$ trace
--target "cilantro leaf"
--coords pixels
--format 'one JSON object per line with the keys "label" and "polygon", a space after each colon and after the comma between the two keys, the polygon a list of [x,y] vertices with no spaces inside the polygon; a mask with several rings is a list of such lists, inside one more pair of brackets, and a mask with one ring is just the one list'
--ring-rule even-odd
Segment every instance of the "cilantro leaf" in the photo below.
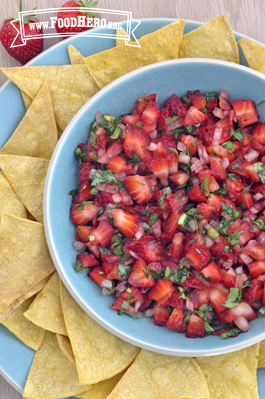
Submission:
{"label": "cilantro leaf", "polygon": [[91,173],[90,177],[92,181],[91,182],[91,186],[93,187],[97,185],[102,185],[106,183],[112,183],[118,186],[122,185],[122,182],[117,180],[116,179],[111,170],[106,170],[104,171],[98,170],[95,172]]}
{"label": "cilantro leaf", "polygon": [[190,267],[190,265],[186,258],[183,258],[179,264],[180,269],[187,268],[189,269]]}
{"label": "cilantro leaf", "polygon": [[232,173],[227,175],[230,180],[236,180],[235,177],[236,175]]}
{"label": "cilantro leaf", "polygon": [[256,162],[255,164],[254,162],[254,169],[259,176],[260,178],[262,183],[265,183],[265,165],[262,165],[264,164],[260,162]]}
{"label": "cilantro leaf", "polygon": [[204,318],[204,325],[206,333],[209,334],[214,330],[209,324],[209,320],[208,320],[206,315],[211,309],[210,307],[205,304],[202,304],[199,309],[194,311],[193,313],[195,313],[199,315],[203,320]]}
{"label": "cilantro leaf", "polygon": [[241,130],[240,129],[234,130],[231,128],[229,128],[229,132],[231,136],[232,135],[234,138],[242,143],[243,139],[243,134]]}
{"label": "cilantro leaf", "polygon": [[171,193],[171,188],[169,187],[167,187],[163,189],[163,192],[161,197],[158,201],[158,204],[163,211],[162,206],[165,200],[167,195]]}
{"label": "cilantro leaf", "polygon": [[150,227],[156,222],[158,215],[157,213],[153,213],[152,215],[151,213],[150,219],[148,223]]}
{"label": "cilantro leaf", "polygon": [[240,234],[244,233],[244,232],[242,229],[241,231],[233,234],[230,234],[229,238],[228,236],[228,240],[231,244],[232,245],[237,245],[239,242],[239,238]]}
{"label": "cilantro leaf", "polygon": [[75,271],[78,273],[84,270],[86,270],[89,268],[87,267],[82,267],[82,262],[80,261],[76,261],[73,267],[74,267]]}
{"label": "cilantro leaf", "polygon": [[123,313],[124,313],[136,319],[141,319],[142,317],[136,314],[133,314],[129,312],[124,310],[123,311],[119,310],[121,311],[118,311],[118,315],[122,314]]}
{"label": "cilantro leaf", "polygon": [[72,196],[73,199],[77,193],[78,190],[76,189],[74,189],[72,190],[67,194],[70,195]]}
{"label": "cilantro leaf", "polygon": [[[252,223],[252,225],[254,224],[258,226],[261,231],[264,231],[265,230],[264,228],[264,224],[265,224],[263,220],[259,219],[257,220],[256,221]],[[250,229],[253,230],[253,228]]]}
{"label": "cilantro leaf", "polygon": [[241,166],[237,163],[236,163],[232,165],[231,168],[233,170],[240,167]]}
{"label": "cilantro leaf", "polygon": [[127,279],[131,271],[131,268],[129,266],[121,265],[123,264],[119,264],[117,265],[118,269],[118,273],[121,278],[126,279]]}
{"label": "cilantro leaf", "polygon": [[234,335],[239,333],[243,331],[242,330],[238,328],[234,328],[226,332],[221,334],[221,339],[227,339],[229,337],[235,336]]}
{"label": "cilantro leaf", "polygon": [[237,306],[240,302],[240,300],[242,297],[242,290],[239,288],[233,287],[229,289],[231,290],[230,291],[228,297],[226,301],[222,306],[229,308],[233,308]]}
{"label": "cilantro leaf", "polygon": [[234,146],[232,142],[230,141],[228,141],[224,143],[223,142],[222,147],[225,147],[223,148],[227,149],[231,151],[234,151]]}
{"label": "cilantro leaf", "polygon": [[265,316],[265,306],[264,306],[260,308],[259,311],[264,318]]}
{"label": "cilantro leaf", "polygon": [[171,280],[174,283],[182,283],[186,281],[189,276],[189,271],[185,267],[181,270],[179,270],[175,268],[172,268],[170,276],[167,279]]}
{"label": "cilantro leaf", "polygon": [[172,148],[168,148],[168,150],[175,152],[178,157],[178,151],[176,149]]}

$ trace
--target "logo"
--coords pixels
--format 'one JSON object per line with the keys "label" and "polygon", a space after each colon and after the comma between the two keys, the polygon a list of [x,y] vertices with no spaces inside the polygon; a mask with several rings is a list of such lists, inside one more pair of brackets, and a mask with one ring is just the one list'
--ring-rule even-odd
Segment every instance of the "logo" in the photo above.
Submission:
{"label": "logo", "polygon": [[[19,18],[15,20],[11,21],[11,23],[17,32],[17,35],[10,48],[26,45],[27,40],[43,38],[76,36],[76,33],[66,32],[68,33],[58,33],[55,28],[57,22],[59,28],[79,27],[89,29],[77,34],[80,36],[87,36],[101,38],[105,38],[120,39],[124,40],[124,44],[128,46],[141,47],[135,35],[135,31],[140,24],[140,22],[132,18],[132,13],[127,11],[109,10],[96,8],[78,7],[64,7],[65,12],[77,11],[91,15],[96,14],[101,16],[90,17],[82,16],[66,18],[58,18],[57,15],[60,10],[60,8],[34,10],[34,13],[38,14],[42,21],[36,22],[29,22],[30,31],[35,31],[35,28],[42,29],[43,33],[42,34],[26,35],[23,22],[23,17],[31,14],[32,12],[28,11],[19,12]],[[116,30],[122,28],[125,27],[126,34],[120,33],[116,34]],[[102,28],[101,33],[90,28]],[[13,24],[19,22],[19,29]],[[116,22],[120,19],[122,22]]]}

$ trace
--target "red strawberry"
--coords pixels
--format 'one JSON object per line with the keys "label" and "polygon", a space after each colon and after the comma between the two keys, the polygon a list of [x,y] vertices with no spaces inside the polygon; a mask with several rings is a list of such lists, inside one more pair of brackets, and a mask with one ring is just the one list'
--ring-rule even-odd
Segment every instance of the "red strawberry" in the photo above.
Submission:
{"label": "red strawberry", "polygon": [[257,260],[265,260],[265,248],[264,244],[259,244],[257,245],[252,247],[244,248],[242,249],[241,253],[247,255]]}
{"label": "red strawberry", "polygon": [[183,250],[183,243],[184,237],[183,233],[179,232],[174,236],[174,237],[168,253],[168,255],[174,258],[179,259],[181,258]]}
{"label": "red strawberry", "polygon": [[88,236],[91,234],[94,229],[92,226],[85,226],[81,225],[77,227],[77,232],[76,239],[81,241],[82,242],[87,243],[89,240]]}
{"label": "red strawberry", "polygon": [[185,316],[181,310],[177,308],[174,308],[166,324],[166,327],[175,331],[179,333],[183,333],[186,331],[187,327],[186,323],[184,322]]}
{"label": "red strawberry", "polygon": [[226,173],[222,163],[222,160],[218,157],[210,157],[211,175],[218,179],[225,181],[226,179]]}
{"label": "red strawberry", "polygon": [[98,207],[93,204],[90,204],[85,202],[83,203],[73,204],[71,207],[71,212],[70,210],[72,222],[78,225],[84,225],[86,224],[96,216],[98,209]]}
{"label": "red strawberry", "polygon": [[158,126],[162,129],[166,131],[170,131],[172,126],[171,124],[166,123],[167,118],[171,118],[172,116],[172,111],[169,109],[164,109],[163,112],[162,110],[158,119]]}
{"label": "red strawberry", "polygon": [[166,156],[167,161],[168,165],[168,168],[169,174],[173,174],[177,172],[178,172],[178,159],[177,154],[172,151],[168,151],[167,155]]}
{"label": "red strawberry", "polygon": [[174,214],[173,211],[163,223],[163,229],[165,233],[168,233],[173,236],[173,235],[175,231],[178,226],[178,221],[181,215],[181,213],[177,214]]}
{"label": "red strawberry", "polygon": [[198,139],[190,135],[187,135],[183,134],[178,137],[178,140],[185,144],[188,148],[189,152],[193,155],[195,155],[196,154],[198,150],[198,146],[199,142]]}
{"label": "red strawberry", "polygon": [[197,270],[200,271],[209,263],[211,256],[209,249],[203,245],[197,243],[196,248],[192,249],[191,250],[187,252],[186,257],[187,260],[190,264],[192,266]]}
{"label": "red strawberry", "polygon": [[240,316],[244,316],[248,321],[251,321],[258,317],[254,310],[252,309],[250,305],[245,302],[241,302],[240,304],[233,308],[230,308],[224,311],[220,314],[219,315],[219,320],[223,323],[232,323],[235,319],[236,318]]}
{"label": "red strawberry", "polygon": [[202,319],[199,315],[194,313],[190,316],[190,320],[189,320],[187,329],[186,333],[186,337],[189,338],[203,338],[205,334],[204,319]]}
{"label": "red strawberry", "polygon": [[93,256],[86,253],[82,253],[77,255],[76,260],[77,262],[81,262],[83,268],[95,266],[99,264],[98,260],[96,260]]}
{"label": "red strawberry", "polygon": [[[78,9],[82,7],[91,8],[96,7],[98,3],[97,1],[93,2],[93,0],[69,0],[62,6],[57,15],[57,19],[55,27],[58,33],[77,33],[85,31],[91,29],[93,26],[93,22],[95,17],[99,17],[99,14],[94,12],[85,12]],[[74,19],[76,22],[75,26],[67,26],[67,19]],[[85,26],[79,26],[78,18],[85,18],[85,22],[86,20]],[[87,18],[91,19],[89,23],[87,22]],[[66,8],[74,8],[74,10],[70,10]]]}
{"label": "red strawberry", "polygon": [[117,174],[125,172],[126,166],[126,162],[123,156],[122,155],[118,155],[113,157],[108,160],[108,164],[107,169],[111,169],[114,174]]}
{"label": "red strawberry", "polygon": [[131,240],[126,243],[125,247],[128,253],[128,251],[130,251],[134,252],[137,256],[137,258],[141,258],[145,260],[147,263],[159,261],[160,260],[160,256],[154,251],[149,248],[146,244],[140,241],[133,241]]}
{"label": "red strawberry", "polygon": [[122,121],[124,125],[130,124],[134,125],[138,122],[140,122],[140,114],[136,114],[132,115],[123,115],[121,118]]}
{"label": "red strawberry", "polygon": [[251,282],[251,284],[244,296],[247,301],[250,302],[256,302],[262,300],[264,291],[264,284],[261,280],[255,279]]}
{"label": "red strawberry", "polygon": [[93,244],[98,244],[103,247],[104,247],[110,242],[111,238],[115,233],[115,231],[113,227],[105,220],[101,220],[99,224],[95,230],[94,229],[92,233],[90,236],[90,242],[91,240]]}
{"label": "red strawberry", "polygon": [[155,282],[144,260],[140,259],[135,263],[133,267],[128,279],[129,284],[130,284],[135,287],[151,287],[155,285]]}
{"label": "red strawberry", "polygon": [[189,180],[189,176],[187,172],[181,171],[179,171],[175,173],[169,175],[169,178],[177,184],[177,186],[181,186]]}
{"label": "red strawberry", "polygon": [[[20,22],[13,22],[14,26],[10,23],[15,20],[12,18],[7,18],[4,22],[0,30],[0,40],[2,44],[6,50],[12,57],[18,61],[23,65],[25,64],[38,55],[43,51],[43,38],[26,40],[26,44],[23,44],[21,40],[20,35],[17,37],[18,31],[13,27],[15,26],[20,32]],[[33,11],[28,15],[23,17],[23,26],[25,38],[26,37],[43,35],[43,31],[41,25],[36,24],[38,21]],[[21,44],[21,46],[11,48],[11,45],[17,36],[15,44]],[[20,12],[22,12],[22,1],[20,1]]]}
{"label": "red strawberry", "polygon": [[169,318],[169,311],[167,307],[157,306],[155,306],[154,309],[154,324],[158,326],[164,326],[166,325]]}
{"label": "red strawberry", "polygon": [[141,118],[142,121],[147,124],[156,124],[158,118],[160,114],[160,110],[158,105],[155,103],[149,103],[143,112]]}
{"label": "red strawberry", "polygon": [[256,261],[249,264],[248,263],[248,267],[251,277],[256,278],[264,273],[265,273],[265,261]]}
{"label": "red strawberry", "polygon": [[250,209],[254,204],[253,197],[251,193],[249,192],[241,194],[239,202],[243,204],[247,209]]}
{"label": "red strawberry", "polygon": [[229,292],[227,289],[226,291],[215,288],[211,288],[209,292],[210,297],[210,301],[212,304],[216,312],[219,313],[223,312],[225,308],[224,308],[223,304],[224,305],[227,299]]}
{"label": "red strawberry", "polygon": [[164,106],[165,109],[169,108],[175,115],[179,116],[183,116],[187,113],[188,109],[187,105],[183,103],[182,102],[177,96],[176,94],[173,94],[166,102]]}
{"label": "red strawberry", "polygon": [[256,123],[253,128],[252,137],[253,135],[253,140],[258,142],[263,145],[265,145],[265,123]]}
{"label": "red strawberry", "polygon": [[79,181],[81,182],[85,182],[89,180],[89,175],[91,168],[91,164],[88,162],[84,162],[79,172]]}
{"label": "red strawberry", "polygon": [[123,298],[122,299],[127,301],[130,303],[134,303],[138,300],[142,298],[143,298],[143,296],[138,288],[131,286],[133,287],[129,287],[124,291],[120,294],[119,298]]}
{"label": "red strawberry", "polygon": [[143,110],[144,111],[148,104],[155,103],[157,98],[157,96],[156,94],[153,94],[139,98],[136,102],[136,106],[133,111],[134,114],[142,114]]}
{"label": "red strawberry", "polygon": [[194,306],[195,309],[198,309],[204,304],[208,305],[209,301],[209,292],[204,289],[196,289],[192,291],[188,296],[192,302]]}
{"label": "red strawberry", "polygon": [[206,106],[206,101],[205,97],[201,94],[199,90],[194,90],[196,91],[189,91],[187,92],[187,96],[189,97],[191,101],[193,106],[200,110]]}
{"label": "red strawberry", "polygon": [[191,188],[188,192],[188,196],[191,201],[200,202],[207,202],[207,198],[205,194],[202,191],[199,185]]}
{"label": "red strawberry", "polygon": [[168,163],[166,159],[161,157],[157,157],[152,159],[149,165],[149,168],[154,175],[160,179],[161,179],[161,184],[165,186],[169,185],[168,184],[168,180],[167,180],[169,172],[168,165]]}
{"label": "red strawberry", "polygon": [[168,299],[168,305],[172,306],[170,307],[175,307],[179,309],[183,309],[184,303],[184,298],[180,297],[182,296],[182,293],[180,292],[173,292],[171,296]]}
{"label": "red strawberry", "polygon": [[182,126],[190,126],[203,122],[205,119],[205,115],[196,108],[197,107],[191,106],[189,109],[182,122]]}
{"label": "red strawberry", "polygon": [[102,288],[103,288],[102,282],[105,280],[108,280],[106,275],[103,270],[100,266],[97,266],[92,269],[92,270],[88,275],[90,278]]}
{"label": "red strawberry", "polygon": [[218,190],[220,187],[216,180],[214,176],[211,175],[211,171],[207,170],[202,170],[204,171],[199,172],[198,177],[201,184],[205,178],[209,179],[207,180],[206,181],[208,185],[208,188],[209,192],[213,192]]}
{"label": "red strawberry", "polygon": [[222,278],[222,282],[225,287],[228,288],[235,287],[236,285],[236,274],[232,267],[227,272],[223,274]]}
{"label": "red strawberry", "polygon": [[78,190],[77,194],[74,199],[74,203],[81,203],[88,200],[94,196],[89,192],[91,191],[91,187],[89,183],[87,182],[80,182],[78,186]]}
{"label": "red strawberry", "polygon": [[82,164],[85,162],[88,162],[97,160],[97,153],[95,149],[89,144],[86,144],[83,143],[79,144],[76,150],[75,155],[79,160],[79,163]]}
{"label": "red strawberry", "polygon": [[222,279],[222,275],[217,265],[213,262],[212,262],[204,268],[201,272],[205,277],[210,279],[210,282],[220,282]]}
{"label": "red strawberry", "polygon": [[197,209],[196,214],[202,214],[203,218],[209,218],[214,210],[214,207],[207,204],[202,203],[198,205]]}
{"label": "red strawberry", "polygon": [[133,238],[136,233],[138,230],[138,217],[122,210],[120,209],[114,209],[113,212],[113,218],[114,226],[117,228],[127,237]]}
{"label": "red strawberry", "polygon": [[106,150],[105,154],[102,155],[97,161],[97,162],[102,163],[108,163],[108,160],[117,155],[123,150],[123,142],[120,140],[115,140],[109,144]]}
{"label": "red strawberry", "polygon": [[150,152],[146,150],[150,143],[150,142],[147,136],[143,131],[143,130],[130,124],[127,127],[128,132],[125,138],[124,145],[124,149],[128,151],[135,151],[138,156],[144,161],[150,161],[151,157]]}
{"label": "red strawberry", "polygon": [[239,122],[240,126],[240,128],[250,125],[258,121],[259,119],[257,112],[256,107],[253,102],[253,101],[246,99],[248,100],[244,100],[232,101],[232,106],[234,110],[236,116]]}
{"label": "red strawberry", "polygon": [[150,298],[154,300],[162,307],[167,305],[168,298],[172,295],[173,291],[173,284],[171,280],[161,279],[159,279],[155,285],[151,290],[148,295],[149,297]]}
{"label": "red strawberry", "polygon": [[133,175],[135,176],[128,176],[124,179],[123,183],[128,192],[133,199],[139,204],[145,203],[149,201],[152,197],[154,193],[152,189],[152,185],[153,187],[156,183],[155,180],[149,177],[137,175]]}

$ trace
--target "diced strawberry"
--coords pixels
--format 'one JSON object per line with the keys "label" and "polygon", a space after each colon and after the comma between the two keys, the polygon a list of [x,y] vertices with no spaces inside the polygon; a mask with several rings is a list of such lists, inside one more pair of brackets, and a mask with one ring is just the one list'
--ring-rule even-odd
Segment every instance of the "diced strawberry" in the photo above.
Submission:
{"label": "diced strawberry", "polygon": [[168,180],[167,180],[169,172],[168,165],[168,163],[166,159],[161,157],[156,157],[152,159],[149,165],[149,168],[154,175],[160,179],[161,179],[161,184],[165,186],[169,185],[168,184]]}
{"label": "diced strawberry", "polygon": [[171,124],[166,123],[166,119],[172,117],[172,112],[169,108],[162,110],[158,119],[158,128],[159,126],[162,130],[169,131],[171,130]]}
{"label": "diced strawberry", "polygon": [[249,256],[255,259],[256,260],[265,260],[265,247],[263,244],[259,244],[259,245],[248,247],[243,248],[241,252],[241,253]]}
{"label": "diced strawberry", "polygon": [[99,224],[95,230],[94,229],[92,233],[90,236],[90,242],[91,240],[93,244],[100,244],[100,246],[104,247],[110,242],[111,238],[115,233],[115,229],[105,220],[101,220]]}
{"label": "diced strawberry", "polygon": [[89,183],[87,181],[85,182],[80,182],[78,186],[78,190],[73,202],[77,204],[80,203],[87,201],[93,197],[93,195],[89,192],[91,191],[91,187]]}
{"label": "diced strawberry", "polygon": [[134,125],[138,122],[140,122],[140,114],[135,114],[131,115],[123,115],[121,118],[122,121],[124,125],[130,124]]}
{"label": "diced strawberry", "polygon": [[244,298],[249,302],[256,302],[262,300],[264,291],[264,283],[258,279],[253,279],[255,280],[252,280],[251,284],[247,291],[244,295]]}
{"label": "diced strawberry", "polygon": [[196,289],[192,291],[188,296],[192,302],[194,306],[195,309],[198,309],[204,304],[208,305],[209,303],[209,292],[204,289]]}
{"label": "diced strawberry", "polygon": [[200,110],[206,106],[206,101],[205,97],[201,94],[199,90],[194,90],[196,91],[189,91],[187,92],[187,96],[189,97],[191,101],[193,106]]}
{"label": "diced strawberry", "polygon": [[197,153],[198,149],[198,144],[200,143],[198,139],[190,135],[187,135],[183,134],[179,136],[178,135],[178,140],[185,144],[188,148],[189,151],[191,155],[195,155]]}
{"label": "diced strawberry", "polygon": [[114,209],[113,212],[113,218],[114,226],[117,228],[127,237],[133,238],[138,230],[138,217],[129,213],[126,212],[120,209]]}
{"label": "diced strawberry", "polygon": [[202,214],[203,218],[209,218],[214,210],[214,207],[207,204],[202,203],[198,205],[197,209],[196,214]]}
{"label": "diced strawberry", "polygon": [[97,258],[101,257],[100,256],[100,250],[99,252],[98,244],[93,244],[93,242],[89,242],[85,243],[85,245],[93,255]]}
{"label": "diced strawberry", "polygon": [[240,128],[250,125],[258,121],[259,119],[257,112],[256,107],[253,102],[254,101],[248,100],[240,100],[236,101],[232,101],[232,106],[234,110],[236,116],[239,122],[240,126]]}
{"label": "diced strawberry", "polygon": [[143,298],[143,293],[142,295],[140,291],[138,288],[131,286],[133,287],[129,287],[124,291],[120,294],[119,298],[123,298],[122,299],[127,301],[130,303],[134,303],[140,299]]}
{"label": "diced strawberry", "polygon": [[77,255],[76,260],[77,262],[81,262],[83,268],[95,266],[99,264],[98,260],[93,257],[93,256],[86,253],[82,253]]}
{"label": "diced strawberry", "polygon": [[216,288],[212,288],[209,290],[210,300],[210,301],[214,308],[217,313],[219,314],[224,311],[224,305],[228,297],[229,292],[228,290],[224,291]]}
{"label": "diced strawberry", "polygon": [[134,109],[134,113],[139,114],[140,114],[144,111],[148,104],[155,103],[157,98],[156,94],[153,94],[139,98],[136,102],[136,106]]}
{"label": "diced strawberry", "polygon": [[123,156],[122,155],[118,155],[113,157],[108,160],[108,164],[107,169],[111,169],[114,174],[117,174],[125,172],[126,166],[126,162]]}
{"label": "diced strawberry", "polygon": [[97,160],[97,153],[95,149],[89,144],[86,144],[83,143],[79,144],[75,153],[76,157],[78,158],[80,163],[88,162]]}
{"label": "diced strawberry", "polygon": [[256,141],[263,145],[265,145],[265,123],[259,123],[259,122],[254,125],[252,135],[254,141],[256,142]]}
{"label": "diced strawberry", "polygon": [[230,268],[229,270],[222,275],[222,281],[223,285],[227,288],[236,287],[236,274],[233,268]]}
{"label": "diced strawberry", "polygon": [[145,176],[135,175],[133,176],[128,176],[124,179],[123,183],[128,192],[133,199],[139,204],[145,203],[151,200],[152,197],[154,193],[151,186],[155,186],[156,182],[155,180],[148,176]]}
{"label": "diced strawberry", "polygon": [[106,131],[102,128],[99,128],[97,132],[96,133],[97,136],[96,141],[96,145],[95,143],[94,147],[97,151],[101,150],[105,150],[107,144],[109,140],[108,136],[107,135],[103,133],[104,134],[98,134],[98,132],[102,130],[104,132]]}
{"label": "diced strawberry", "polygon": [[123,150],[123,143],[121,140],[117,139],[117,140],[111,142],[108,146],[104,155],[103,155],[96,161],[103,164],[104,163],[108,163],[108,160],[117,155]]}
{"label": "diced strawberry", "polygon": [[201,244],[197,244],[195,249],[192,249],[187,252],[186,257],[187,260],[190,264],[192,266],[197,270],[200,271],[209,263],[211,256],[209,249],[205,246]]}
{"label": "diced strawberry", "polygon": [[170,233],[168,234],[173,235],[175,231],[178,226],[178,221],[181,215],[180,213],[178,214],[174,214],[173,211],[163,223],[162,226],[165,233]]}
{"label": "diced strawberry", "polygon": [[229,153],[227,149],[226,149],[220,145],[216,145],[214,146],[210,146],[206,147],[207,153],[210,155],[215,155],[222,158],[222,157],[226,157]]}
{"label": "diced strawberry", "polygon": [[217,106],[218,102],[218,98],[216,98],[212,99],[213,100],[207,102],[205,107],[210,111],[213,111],[216,106]]}
{"label": "diced strawberry", "polygon": [[219,97],[219,108],[222,110],[229,110],[227,111],[231,110],[231,106],[230,106],[227,98],[221,95]]}
{"label": "diced strawberry", "polygon": [[212,262],[204,268],[201,272],[205,277],[210,279],[210,282],[220,282],[222,279],[222,275],[219,268],[218,267],[214,262]]}
{"label": "diced strawberry", "polygon": [[168,305],[175,308],[175,307],[179,309],[183,309],[184,305],[184,299],[180,296],[182,296],[182,293],[180,292],[173,292],[171,296],[168,299]]}
{"label": "diced strawberry", "polygon": [[88,226],[80,225],[77,228],[77,230],[76,239],[80,241],[85,243],[89,241],[88,235],[89,236],[91,234],[94,229],[92,226]]}
{"label": "diced strawberry", "polygon": [[98,207],[93,204],[89,204],[84,202],[84,203],[73,204],[71,207],[71,218],[72,222],[78,225],[84,225],[88,223],[90,221],[96,216],[98,209]]}
{"label": "diced strawberry", "polygon": [[233,201],[232,201],[227,198],[222,197],[211,193],[211,195],[209,199],[208,200],[208,204],[209,204],[215,207],[215,211],[218,212],[223,209],[222,208],[221,203],[231,206],[235,209],[236,209],[236,207]]}
{"label": "diced strawberry", "polygon": [[168,252],[168,255],[174,258],[179,259],[181,258],[183,251],[183,243],[184,237],[183,233],[179,232],[174,236],[172,243]]}
{"label": "diced strawberry", "polygon": [[121,203],[124,206],[128,206],[133,205],[133,201],[131,197],[128,193],[126,189],[124,188],[123,187],[122,191],[119,192],[119,194],[121,197],[122,198]]}
{"label": "diced strawberry", "polygon": [[265,261],[256,261],[247,265],[250,273],[251,277],[256,278],[264,273],[265,273]]}
{"label": "diced strawberry", "polygon": [[150,152],[146,151],[147,147],[149,146],[150,142],[147,136],[143,131],[143,130],[134,126],[130,124],[127,127],[128,133],[126,136],[124,143],[124,149],[128,151],[135,151],[138,156],[144,161],[150,161],[151,157]]}
{"label": "diced strawberry", "polygon": [[207,198],[205,194],[202,191],[200,186],[199,185],[197,186],[193,186],[188,192],[188,196],[191,201],[200,202],[207,202]]}
{"label": "diced strawberry", "polygon": [[197,107],[191,106],[185,116],[182,122],[182,126],[190,126],[203,122],[205,119],[205,115],[196,108]]}
{"label": "diced strawberry", "polygon": [[151,134],[156,131],[156,123],[149,124],[147,123],[141,122],[142,128],[145,134]]}
{"label": "diced strawberry", "polygon": [[91,166],[90,162],[84,162],[79,172],[79,181],[82,182],[87,182],[89,179],[89,175],[91,168]]}
{"label": "diced strawberry", "polygon": [[184,206],[188,201],[188,196],[185,195],[185,191],[181,189],[174,194],[169,194],[167,197],[169,204],[170,207],[173,213],[178,214],[179,212]]}
{"label": "diced strawberry", "polygon": [[153,300],[154,300],[162,307],[167,305],[168,298],[170,297],[173,292],[173,284],[171,280],[161,279],[159,279],[155,285],[152,288],[148,295]]}
{"label": "diced strawberry", "polygon": [[185,116],[186,112],[187,114],[188,109],[187,105],[183,103],[182,102],[177,96],[176,94],[173,94],[166,102],[164,106],[165,109],[169,108],[175,115],[180,116]]}
{"label": "diced strawberry", "polygon": [[158,105],[155,103],[149,103],[143,112],[141,118],[142,121],[148,124],[155,124],[160,114],[160,110]]}
{"label": "diced strawberry", "polygon": [[169,179],[173,181],[178,185],[176,186],[181,186],[186,183],[189,179],[189,176],[187,172],[181,171],[179,171],[175,173],[169,175]]}
{"label": "diced strawberry", "polygon": [[155,282],[144,260],[140,259],[135,263],[133,267],[128,279],[129,284],[130,284],[135,287],[151,287],[155,285]]}
{"label": "diced strawberry", "polygon": [[175,331],[179,333],[184,333],[187,329],[187,324],[184,322],[185,316],[181,310],[177,308],[174,308],[166,324],[166,327]]}
{"label": "diced strawberry", "polygon": [[187,338],[203,338],[205,334],[204,319],[203,319],[197,314],[193,313],[190,317],[187,328],[186,335]]}
{"label": "diced strawberry", "polygon": [[208,170],[204,170],[200,172],[199,171],[198,178],[201,184],[206,177],[208,185],[209,192],[213,192],[218,190],[220,187],[216,180],[214,176],[212,176],[210,171]]}
{"label": "diced strawberry", "polygon": [[88,275],[92,280],[102,288],[103,288],[103,284],[102,286],[103,281],[108,280],[106,275],[103,270],[100,266],[97,266],[92,269],[92,270]]}
{"label": "diced strawberry", "polygon": [[163,307],[159,305],[154,307],[154,324],[158,326],[164,326],[166,325],[170,315],[167,307]]}
{"label": "diced strawberry", "polygon": [[137,257],[140,258],[144,259],[147,263],[159,261],[162,258],[158,255],[145,244],[143,242],[130,240],[126,243],[125,248],[130,251],[136,253]]}
{"label": "diced strawberry", "polygon": [[246,317],[245,318],[249,321],[251,321],[257,318],[257,315],[250,305],[245,302],[241,302],[241,303],[233,308],[229,308],[221,313],[220,313],[218,317],[221,322],[224,323],[233,323],[235,319],[236,318],[240,316]]}
{"label": "diced strawberry", "polygon": [[222,160],[218,157],[210,157],[211,173],[211,175],[218,179],[225,181],[226,179],[226,173],[222,163]]}
{"label": "diced strawberry", "polygon": [[190,271],[189,276],[185,282],[186,283],[179,283],[179,285],[185,285],[185,286],[197,289],[201,289],[202,288],[202,284],[200,280],[196,278],[194,274],[191,272]]}
{"label": "diced strawberry", "polygon": [[245,174],[251,181],[255,183],[260,182],[260,177],[256,171],[254,170],[254,166],[252,163],[251,165],[247,165],[242,168],[243,173],[245,173]]}

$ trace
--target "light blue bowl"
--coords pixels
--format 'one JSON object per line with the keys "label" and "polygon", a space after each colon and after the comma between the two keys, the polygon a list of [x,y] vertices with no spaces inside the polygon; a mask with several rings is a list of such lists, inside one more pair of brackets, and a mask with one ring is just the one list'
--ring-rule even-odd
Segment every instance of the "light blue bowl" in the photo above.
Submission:
{"label": "light blue bowl", "polygon": [[[175,93],[180,96],[191,90],[199,89],[203,94],[213,90],[219,92],[223,89],[228,90],[230,101],[240,99],[251,99],[257,103],[265,98],[265,76],[246,67],[216,60],[194,59],[183,59],[164,62],[152,65],[133,72],[117,80],[99,92],[82,108],[69,125],[60,140],[51,161],[46,181],[44,200],[44,219],[46,236],[51,254],[57,269],[65,285],[79,304],[92,318],[109,331],[123,339],[142,348],[166,354],[182,356],[201,356],[214,355],[232,351],[249,346],[265,338],[265,319],[261,316],[251,323],[250,332],[241,334],[236,338],[224,340],[216,336],[208,336],[203,339],[187,339],[184,334],[179,334],[164,327],[154,326],[152,318],[144,318],[136,320],[126,315],[119,316],[111,307],[115,297],[111,295],[106,297],[102,295],[101,290],[87,275],[87,270],[77,274],[72,267],[77,254],[73,247],[76,227],[70,220],[71,197],[67,194],[78,185],[78,172],[77,161],[74,155],[77,145],[82,142],[87,142],[91,124],[97,111],[117,116],[130,113],[136,101],[139,97],[153,93],[158,94],[158,104],[162,105],[168,97]],[[265,103],[257,108],[261,119],[265,122]]]}

